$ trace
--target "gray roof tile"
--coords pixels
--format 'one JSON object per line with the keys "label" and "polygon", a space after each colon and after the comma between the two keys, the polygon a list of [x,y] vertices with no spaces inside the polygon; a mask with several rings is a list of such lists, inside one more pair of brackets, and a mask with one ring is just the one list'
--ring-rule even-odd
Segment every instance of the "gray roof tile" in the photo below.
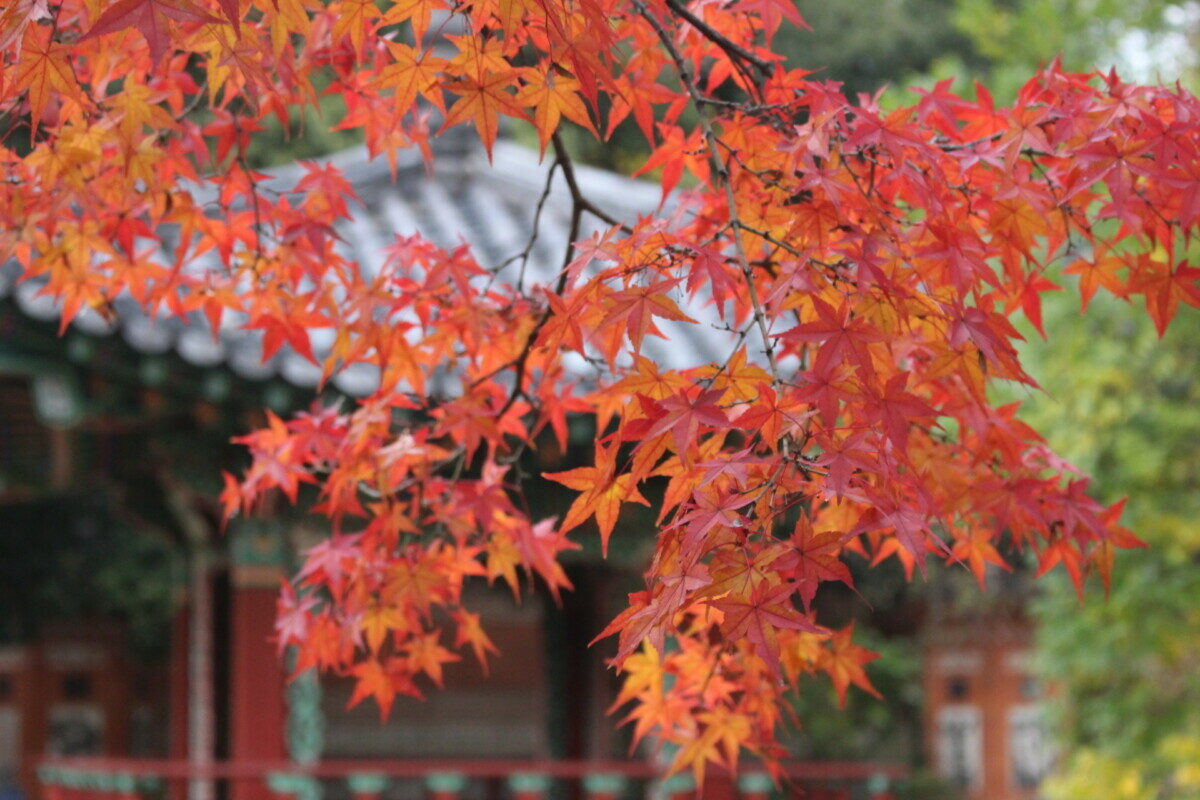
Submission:
{"label": "gray roof tile", "polygon": [[[531,150],[503,140],[496,143],[490,167],[481,149],[451,145],[451,152],[440,154],[434,170],[428,169],[414,150],[399,153],[395,181],[386,158],[369,159],[363,147],[336,154],[327,159],[342,169],[363,203],[352,208],[353,218],[340,226],[343,252],[373,274],[383,266],[386,246],[397,236],[419,232],[438,246],[452,248],[465,241],[472,245],[481,264],[494,267],[520,252],[526,245],[551,163]],[[116,304],[122,337],[135,349],[152,355],[174,349],[187,362],[206,369],[224,363],[243,378],[258,380],[278,375],[298,387],[315,387],[320,370],[286,348],[264,364],[261,359],[261,332],[239,329],[242,320],[227,314],[216,342],[199,314],[185,324],[177,320],[151,320],[130,297],[121,297]],[[521,274],[526,284],[555,282],[568,236],[571,209],[570,194],[559,169],[542,212],[538,240],[523,271],[518,259],[503,270],[499,280],[515,283]],[[577,164],[577,178],[590,200],[617,218],[630,221],[655,211],[660,201],[660,187]],[[651,336],[643,345],[644,352],[666,366],[683,367],[725,358],[732,338],[711,326],[656,322],[673,336],[671,343]],[[0,268],[0,297],[12,293],[23,312],[42,321],[56,318],[59,306],[52,298],[37,295],[43,283],[33,280],[17,285],[15,264]],[[332,383],[349,395],[367,395],[377,382],[378,369],[358,364],[337,374]],[[90,310],[75,319],[73,326],[88,335],[110,335],[114,326]],[[275,170],[267,183],[283,190],[295,185],[303,167],[292,165]],[[715,313],[680,301],[693,318],[715,319]],[[328,338],[315,331],[314,344],[318,352]],[[591,220],[582,232],[585,237],[601,227]],[[202,260],[191,269],[213,268]],[[593,371],[581,363],[581,373],[588,376]]]}

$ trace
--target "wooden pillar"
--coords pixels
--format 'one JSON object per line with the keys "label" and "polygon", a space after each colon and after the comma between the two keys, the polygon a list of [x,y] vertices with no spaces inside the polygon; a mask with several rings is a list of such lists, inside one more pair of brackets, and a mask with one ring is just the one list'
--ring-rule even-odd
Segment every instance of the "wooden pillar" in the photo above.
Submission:
{"label": "wooden pillar", "polygon": [[[180,603],[171,624],[168,685],[168,740],[167,757],[175,761],[186,761],[188,753],[188,656],[189,646],[188,627],[189,613],[187,607]],[[186,794],[185,783],[174,780],[166,782],[166,800],[183,800]]]}
{"label": "wooden pillar", "polygon": [[[274,525],[243,520],[232,525],[228,535],[232,565],[231,576],[229,667],[229,715],[228,758],[232,761],[282,762],[297,754],[289,753],[285,732],[288,711],[286,698],[287,674],[273,635],[280,581],[286,576],[283,530]],[[269,800],[276,793],[261,780],[244,779],[231,782],[229,800]],[[320,782],[308,779],[296,781],[291,790],[299,799],[319,796]]]}
{"label": "wooden pillar", "polygon": [[[210,552],[198,529],[202,526],[196,525],[189,532],[188,569],[188,640],[187,663],[188,687],[187,746],[188,762],[191,772],[187,792],[188,800],[215,800],[215,788],[210,772],[215,755],[216,728],[215,721],[213,670],[213,593]],[[190,509],[178,511],[178,515],[186,521],[197,515],[188,516]],[[174,505],[183,509],[187,504],[177,498]]]}
{"label": "wooden pillar", "polygon": [[[168,684],[168,757],[172,760],[186,762],[193,768],[201,767],[205,769],[212,763],[212,753],[203,749],[202,742],[210,736],[207,730],[197,731],[193,724],[197,710],[207,693],[198,696],[195,691],[196,680],[208,671],[195,647],[193,628],[196,621],[201,615],[195,603],[195,591],[187,591],[191,586],[178,589],[186,599],[179,606],[172,621]],[[167,800],[185,800],[194,791],[205,792],[196,782],[185,779],[173,779],[166,782],[165,791]],[[199,577],[198,572],[189,569],[189,584]],[[209,606],[201,596],[201,606]],[[209,656],[210,648],[203,648]]]}
{"label": "wooden pillar", "polygon": [[[230,716],[229,757],[231,761],[284,761],[287,757],[284,734],[286,712],[285,695],[286,676],[276,646],[272,641],[278,591],[278,578],[265,587],[261,575],[235,569],[231,608],[230,687]],[[230,800],[270,800],[274,794],[264,783],[254,780],[240,780],[232,782]]]}
{"label": "wooden pillar", "polygon": [[3,734],[11,751],[0,755],[0,768],[13,771],[12,777],[28,798],[34,796],[36,784],[36,764],[44,754],[41,748],[41,730],[35,730],[35,715],[43,713],[34,706],[39,698],[34,685],[38,668],[32,663],[34,654],[28,646],[0,646],[0,683],[4,684],[0,696],[0,725],[5,729]]}

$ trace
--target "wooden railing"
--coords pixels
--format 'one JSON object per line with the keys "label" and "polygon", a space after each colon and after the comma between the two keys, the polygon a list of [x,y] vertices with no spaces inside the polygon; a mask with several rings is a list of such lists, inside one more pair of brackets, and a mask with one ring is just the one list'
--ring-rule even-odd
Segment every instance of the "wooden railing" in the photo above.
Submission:
{"label": "wooden railing", "polygon": [[514,760],[416,760],[324,761],[308,765],[285,762],[224,761],[198,769],[184,760],[61,757],[46,759],[37,770],[42,800],[184,800],[189,782],[207,780],[223,788],[219,796],[231,800],[382,800],[395,794],[441,800],[476,798],[515,800],[627,800],[633,798],[660,798],[664,800],[766,800],[770,798],[802,798],[806,800],[887,800],[890,786],[907,775],[906,766],[859,762],[791,762],[783,764],[783,776],[778,785],[763,771],[743,766],[736,778],[712,771],[699,793],[690,774],[679,774],[663,779],[661,767],[644,761]]}

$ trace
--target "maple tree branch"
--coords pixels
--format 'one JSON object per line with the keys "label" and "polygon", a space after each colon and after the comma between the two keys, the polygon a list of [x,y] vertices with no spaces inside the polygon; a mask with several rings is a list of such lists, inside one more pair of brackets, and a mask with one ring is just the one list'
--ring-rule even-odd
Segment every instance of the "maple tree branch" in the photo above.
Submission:
{"label": "maple tree branch", "polygon": [[[752,325],[745,325],[736,330],[736,337],[730,353],[725,359],[718,369],[711,375],[705,377],[700,380],[701,386],[710,387],[720,375],[727,370],[734,357],[740,349],[748,336]],[[732,328],[729,332],[733,332]]]}
{"label": "maple tree branch", "polygon": [[569,274],[569,267],[573,260],[574,250],[574,243],[578,240],[581,229],[582,217],[584,210],[583,205],[579,203],[573,203],[571,217],[566,245],[564,249],[563,261],[560,268],[561,272],[559,283],[556,293],[561,294],[565,287]]}
{"label": "maple tree branch", "polygon": [[[447,484],[438,503],[443,506],[449,502],[454,485],[460,480],[466,467],[466,448],[460,446],[438,467],[443,470],[447,464],[452,464],[451,473],[446,479]],[[434,536],[443,537],[448,533],[448,527],[444,516],[438,515],[434,530]]]}
{"label": "maple tree branch", "polygon": [[[556,156],[555,164],[561,167],[572,201],[571,219],[561,272],[554,291],[560,297],[566,289],[575,242],[579,237],[583,213],[588,212],[610,225],[618,227],[628,233],[632,233],[632,228],[603,211],[590,202],[582,192],[574,168],[574,163],[559,131],[555,130],[551,137]],[[496,413],[496,417],[502,417],[512,406],[518,397],[525,396],[536,411],[537,406],[525,391],[524,385],[529,357],[540,333],[553,314],[552,308],[548,305],[528,335],[518,357],[471,384],[474,386],[509,367],[515,370],[513,386],[505,402]],[[523,439],[510,458],[510,463],[518,458],[528,445]]]}
{"label": "maple tree branch", "polygon": [[[560,165],[572,197],[572,214],[564,256],[564,260],[554,294],[560,295],[565,291],[569,275],[568,269],[574,252],[574,242],[578,238],[583,212],[588,210],[613,225],[619,224],[612,218],[590,205],[581,192],[574,170],[573,163],[559,132],[555,130],[552,136],[556,157],[555,163]],[[496,416],[501,418],[524,392],[523,384],[527,369],[528,358],[540,332],[553,314],[552,308],[548,305],[527,337],[519,355],[509,363],[501,366],[498,370],[513,368],[515,373],[513,387]],[[475,385],[491,376],[486,376],[471,385]]]}
{"label": "maple tree branch", "polygon": [[748,62],[756,68],[763,77],[769,77],[772,71],[772,66],[769,62],[756,55],[717,31],[692,12],[678,0],[666,0],[667,7],[673,12],[685,20],[703,35],[723,50],[732,60]]}
{"label": "maple tree branch", "polygon": [[[874,192],[874,181],[865,187],[857,172],[850,166],[849,159],[843,161],[843,167],[850,176],[856,188],[865,200],[871,203],[871,197]],[[882,200],[880,202],[871,204],[871,208],[877,215],[881,215],[897,225],[903,224],[903,220],[888,208]],[[867,158],[873,174],[877,161],[873,158]],[[920,169],[917,165],[913,164],[914,169]]]}
{"label": "maple tree branch", "polygon": [[[1076,225],[1068,209],[1067,201],[1059,196],[1059,187],[1047,172],[1045,167],[1035,156],[1034,151],[1026,149],[1022,154],[1041,178],[1055,203],[1055,207],[1063,221],[1064,228],[1067,232],[1066,249],[1065,255],[1069,255],[1073,247],[1070,233]],[[1158,209],[1148,204],[1162,222],[1168,222]],[[1085,225],[1084,228],[1087,234],[1091,234],[1090,226]],[[1047,264],[1051,263],[1051,254],[1047,253]],[[1045,272],[1045,266],[1041,270]]]}
{"label": "maple tree branch", "polygon": [[[581,211],[586,211],[612,227],[618,227],[626,233],[632,233],[632,228],[598,207],[585,196],[580,187],[574,168],[574,162],[566,148],[559,131],[555,130],[551,137],[555,150],[557,163],[561,166],[571,195],[573,204]],[[568,245],[573,245],[574,235]]]}
{"label": "maple tree branch", "polygon": [[794,103],[764,103],[742,102],[718,98],[705,95],[700,98],[705,105],[736,110],[751,115],[759,115],[768,112],[789,109],[793,107]]}
{"label": "maple tree branch", "polygon": [[703,106],[702,97],[695,86],[689,69],[673,40],[661,21],[651,13],[641,0],[633,0],[640,14],[652,27],[673,61],[679,74],[680,81],[695,106],[708,151],[715,170],[715,179],[723,188],[731,224],[737,229],[732,237],[740,269],[747,285],[747,293],[753,308],[753,315],[763,341],[764,351],[775,384],[779,385],[782,381],[774,352],[774,345],[754,280],[752,269],[739,233],[742,227],[727,166],[720,156],[717,143],[718,139]]}
{"label": "maple tree branch", "polygon": [[[257,278],[259,263],[264,259],[263,228],[260,190],[253,172],[248,165],[245,140],[240,135],[235,157],[236,162],[246,178],[250,188],[252,208],[254,219],[255,251],[255,261],[253,270]],[[239,115],[233,111],[232,116],[235,132],[240,134]]]}
{"label": "maple tree branch", "polygon": [[198,108],[201,101],[205,97],[208,84],[208,74],[206,73],[200,83],[194,96],[184,107],[179,114],[175,116],[176,121],[182,121]]}
{"label": "maple tree branch", "polygon": [[545,185],[536,205],[530,235],[525,247],[520,255],[521,263],[516,287],[518,292],[523,292],[523,283],[528,262],[532,249],[538,238],[540,222],[545,204],[551,192],[554,176],[557,168],[561,166],[561,158],[556,158],[548,171]]}
{"label": "maple tree branch", "polygon": [[951,152],[973,148],[981,144],[997,141],[1003,136],[1006,131],[998,131],[996,133],[970,141],[957,143],[934,140],[933,144],[944,152]]}
{"label": "maple tree branch", "polygon": [[739,221],[734,221],[733,226],[759,237],[770,244],[796,257],[817,265],[831,271],[831,278],[837,280],[847,280],[842,276],[838,274],[839,265],[816,258],[810,254],[804,252],[781,240],[764,230],[746,224]]}

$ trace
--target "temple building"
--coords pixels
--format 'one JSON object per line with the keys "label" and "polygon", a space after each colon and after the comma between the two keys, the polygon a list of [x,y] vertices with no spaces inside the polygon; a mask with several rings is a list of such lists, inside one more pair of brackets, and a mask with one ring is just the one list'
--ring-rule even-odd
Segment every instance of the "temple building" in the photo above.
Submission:
{"label": "temple building", "polygon": [[[129,298],[119,298],[113,321],[85,311],[59,336],[56,303],[9,265],[0,269],[0,652],[0,797],[127,800],[136,796],[221,800],[411,797],[618,797],[658,773],[651,758],[629,758],[627,734],[605,715],[617,693],[604,646],[586,646],[638,585],[650,537],[614,537],[614,551],[603,561],[594,541],[564,561],[574,586],[560,607],[535,593],[516,605],[507,590],[479,588],[473,601],[501,652],[486,680],[470,659],[447,666],[446,688],[421,702],[400,699],[386,723],[370,703],[347,710],[348,683],[305,676],[289,683],[285,660],[272,641],[279,583],[295,573],[300,551],[324,534],[309,517],[287,508],[222,527],[214,498],[221,469],[237,471],[245,458],[228,440],[262,421],[261,408],[287,413],[313,401],[319,369],[285,349],[263,363],[260,331],[242,330],[230,314],[215,338],[202,320],[153,320]],[[463,138],[442,136],[434,172],[413,152],[401,153],[395,168],[360,149],[333,156],[362,202],[339,232],[350,255],[369,271],[378,269],[394,236],[420,232],[442,247],[470,242],[481,264],[499,264],[527,248],[527,279],[549,281],[560,266],[570,226],[570,200],[562,175],[530,149],[497,141],[492,164]],[[940,626],[925,641],[926,743],[930,763],[971,800],[1029,800],[1045,767],[1034,687],[1025,669],[1029,630],[1016,622],[1008,627]],[[818,800],[887,796],[887,786],[905,767],[861,763],[796,766],[793,793]],[[585,195],[616,218],[633,219],[659,207],[659,187],[577,165]],[[706,339],[701,326],[680,326],[669,341],[649,336],[642,351],[664,365],[683,366],[723,357],[723,342]],[[361,366],[338,373],[324,398],[363,396],[374,387],[375,372]],[[738,787],[715,780],[705,797],[765,797],[772,789],[753,773]],[[540,469],[560,469],[581,451],[543,455]],[[649,531],[653,518],[631,508],[621,525]],[[546,513],[562,513],[570,497],[547,490]],[[661,796],[692,791],[685,777],[657,790]],[[299,172],[283,167],[271,180],[292,186]],[[544,206],[536,241],[528,240],[538,205]],[[571,445],[585,448],[591,437],[579,429]],[[197,759],[197,742],[211,742],[211,751]]]}
{"label": "temple building", "polygon": [[[497,659],[486,682],[472,663],[449,665],[446,688],[420,704],[400,705],[386,725],[369,704],[346,711],[349,687],[337,681],[288,680],[284,663],[271,640],[279,583],[295,572],[298,552],[323,534],[295,511],[235,521],[223,533],[208,490],[223,469],[237,469],[239,455],[228,438],[258,422],[259,408],[287,411],[310,403],[320,376],[315,366],[287,349],[262,362],[261,332],[240,330],[231,316],[215,338],[202,320],[152,320],[128,297],[117,299],[115,321],[85,310],[59,338],[56,303],[9,265],[0,271],[0,525],[12,529],[50,519],[100,540],[113,528],[153,528],[176,575],[163,577],[177,596],[166,658],[152,678],[131,668],[119,627],[99,613],[73,626],[29,624],[13,630],[0,647],[0,777],[36,797],[36,766],[46,754],[187,758],[197,669],[206,670],[213,688],[214,760],[278,762],[332,758],[435,758],[542,759],[621,754],[623,745],[605,740],[597,723],[612,699],[611,675],[586,635],[619,609],[589,598],[623,598],[619,575],[636,576],[637,553],[603,562],[588,553],[567,568],[580,591],[558,609],[535,594],[517,606],[506,592],[481,590],[475,603],[490,619],[489,635],[508,657]],[[418,232],[445,248],[468,242],[482,264],[498,263],[528,247],[527,279],[548,280],[559,269],[571,222],[566,182],[536,152],[505,142],[496,143],[491,166],[465,136],[439,137],[437,167],[431,172],[415,150],[402,153],[394,166],[359,149],[332,157],[363,202],[339,232],[349,253],[369,272],[378,269],[393,238]],[[623,219],[651,212],[659,205],[658,188],[579,165],[575,170],[594,202]],[[325,397],[366,395],[375,385],[371,368],[350,368],[336,375]],[[206,618],[197,620],[188,564],[203,559]],[[6,537],[14,553],[61,534],[48,529]],[[233,782],[231,798],[271,797],[263,783]],[[278,186],[294,185],[299,168],[282,168],[272,178]],[[547,192],[536,240],[528,244],[535,210]],[[199,620],[204,642],[201,666],[191,642]],[[76,537],[67,535],[54,551],[68,559]],[[672,350],[662,345],[655,357],[670,359]],[[32,603],[14,593],[6,603]]]}

